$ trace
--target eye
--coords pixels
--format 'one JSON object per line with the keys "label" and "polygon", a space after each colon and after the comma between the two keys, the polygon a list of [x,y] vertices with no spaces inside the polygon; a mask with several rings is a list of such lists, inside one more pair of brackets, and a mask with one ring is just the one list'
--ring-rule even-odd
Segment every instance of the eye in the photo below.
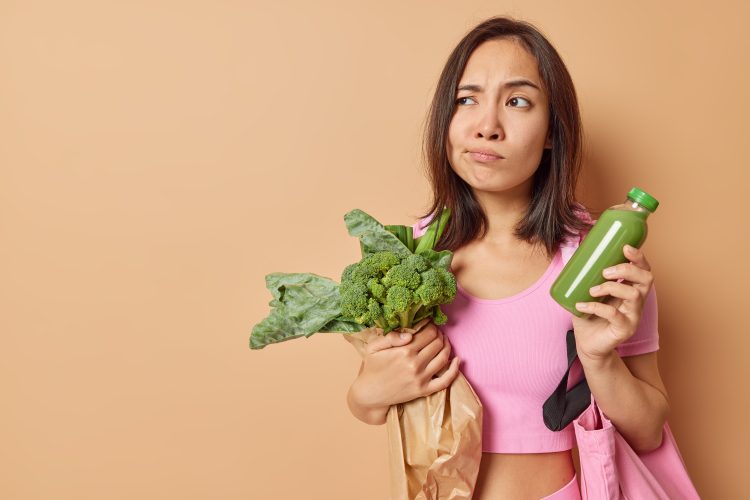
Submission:
{"label": "eye", "polygon": [[470,97],[461,97],[457,99],[456,99],[455,103],[458,105],[460,105],[464,104],[464,101],[468,99],[474,99]]}
{"label": "eye", "polygon": [[511,98],[508,102],[509,103],[518,103],[519,100],[524,102],[527,104],[525,105],[515,106],[515,105],[512,107],[520,107],[524,108],[526,107],[530,107],[531,103],[528,99],[518,96],[516,96]]}

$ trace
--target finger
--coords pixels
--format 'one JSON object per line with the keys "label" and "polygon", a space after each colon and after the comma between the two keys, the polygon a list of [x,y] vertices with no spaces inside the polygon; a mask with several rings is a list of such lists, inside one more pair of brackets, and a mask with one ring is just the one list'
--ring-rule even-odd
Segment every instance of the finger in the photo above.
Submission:
{"label": "finger", "polygon": [[367,350],[370,354],[393,347],[402,346],[408,344],[412,341],[412,335],[408,334],[401,336],[399,332],[393,331],[385,335],[378,337],[367,344]]}
{"label": "finger", "polygon": [[614,306],[607,304],[595,302],[580,302],[576,304],[576,309],[582,312],[600,317],[608,321],[615,329],[627,330],[628,322],[628,318]]}
{"label": "finger", "polygon": [[433,357],[437,355],[444,346],[446,342],[443,334],[439,333],[437,337],[431,342],[417,353],[416,358],[418,366],[421,370]]}
{"label": "finger", "polygon": [[[632,285],[625,282],[621,283],[613,281],[608,281],[597,286],[592,287],[589,292],[592,297],[598,297],[609,296],[621,299],[626,302],[628,307],[637,310],[637,308],[643,300],[643,296],[639,290]],[[620,305],[610,304],[617,308]]]}
{"label": "finger", "polygon": [[453,358],[446,371],[439,376],[430,380],[426,386],[425,395],[432,394],[440,390],[445,389],[453,382],[458,375],[460,362],[459,358]]}
{"label": "finger", "polygon": [[637,266],[650,271],[651,267],[646,258],[644,253],[641,249],[634,247],[630,245],[625,245],[623,248],[624,255],[630,261],[637,265]]}
{"label": "finger", "polygon": [[412,353],[417,353],[427,346],[437,338],[439,337],[440,333],[436,326],[432,323],[429,324],[419,331],[414,334],[414,341],[408,346]]}
{"label": "finger", "polygon": [[622,303],[623,303],[623,299],[615,297],[614,297],[610,295],[610,296],[605,297],[601,302],[605,304],[611,305],[613,307],[617,309],[619,309]]}
{"label": "finger", "polygon": [[424,371],[425,375],[431,378],[449,363],[450,359],[450,355],[452,348],[446,338],[441,348],[432,358],[428,359]]}
{"label": "finger", "polygon": [[632,263],[624,263],[604,269],[602,273],[605,278],[609,280],[625,280],[637,286],[639,292],[645,296],[653,283],[653,275],[650,270],[644,269]]}
{"label": "finger", "polygon": [[[620,297],[616,297],[612,295],[608,295],[600,302],[611,306],[627,316],[632,321],[637,321],[636,317],[639,310],[642,306],[637,301],[627,300]],[[642,303],[644,298],[640,297],[640,292],[628,282],[623,282],[622,285],[629,286],[638,292],[640,303]],[[616,284],[620,284],[619,282],[615,282]]]}

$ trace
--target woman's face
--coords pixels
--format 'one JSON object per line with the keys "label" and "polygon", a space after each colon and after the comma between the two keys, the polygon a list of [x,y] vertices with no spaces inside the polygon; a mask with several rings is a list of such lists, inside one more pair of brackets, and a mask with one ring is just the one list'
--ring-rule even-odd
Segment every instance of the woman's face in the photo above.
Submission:
{"label": "woman's face", "polygon": [[447,148],[449,160],[454,171],[476,191],[499,192],[521,189],[530,193],[534,175],[545,147],[551,147],[548,135],[549,116],[547,95],[543,89],[536,59],[516,41],[511,39],[496,39],[482,43],[471,54],[459,83],[456,95],[456,108],[449,127]]}

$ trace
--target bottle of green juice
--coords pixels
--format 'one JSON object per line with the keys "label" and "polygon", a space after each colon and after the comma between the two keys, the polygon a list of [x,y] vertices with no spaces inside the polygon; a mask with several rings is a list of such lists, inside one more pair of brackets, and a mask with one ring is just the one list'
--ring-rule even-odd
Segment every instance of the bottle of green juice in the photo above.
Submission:
{"label": "bottle of green juice", "polygon": [[577,302],[603,301],[606,297],[591,297],[589,289],[606,281],[602,274],[604,269],[627,261],[622,248],[627,244],[639,249],[647,237],[646,217],[655,211],[659,204],[657,200],[642,190],[633,187],[628,194],[625,202],[608,208],[601,216],[581,243],[550,289],[551,297],[569,311],[579,317],[586,315],[574,307]]}

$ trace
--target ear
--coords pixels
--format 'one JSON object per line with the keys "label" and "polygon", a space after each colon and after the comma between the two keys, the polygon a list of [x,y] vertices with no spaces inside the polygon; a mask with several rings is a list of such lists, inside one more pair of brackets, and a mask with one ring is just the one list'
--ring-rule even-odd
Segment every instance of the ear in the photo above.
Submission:
{"label": "ear", "polygon": [[544,149],[551,149],[552,147],[552,141],[551,128],[548,132],[544,146]]}

